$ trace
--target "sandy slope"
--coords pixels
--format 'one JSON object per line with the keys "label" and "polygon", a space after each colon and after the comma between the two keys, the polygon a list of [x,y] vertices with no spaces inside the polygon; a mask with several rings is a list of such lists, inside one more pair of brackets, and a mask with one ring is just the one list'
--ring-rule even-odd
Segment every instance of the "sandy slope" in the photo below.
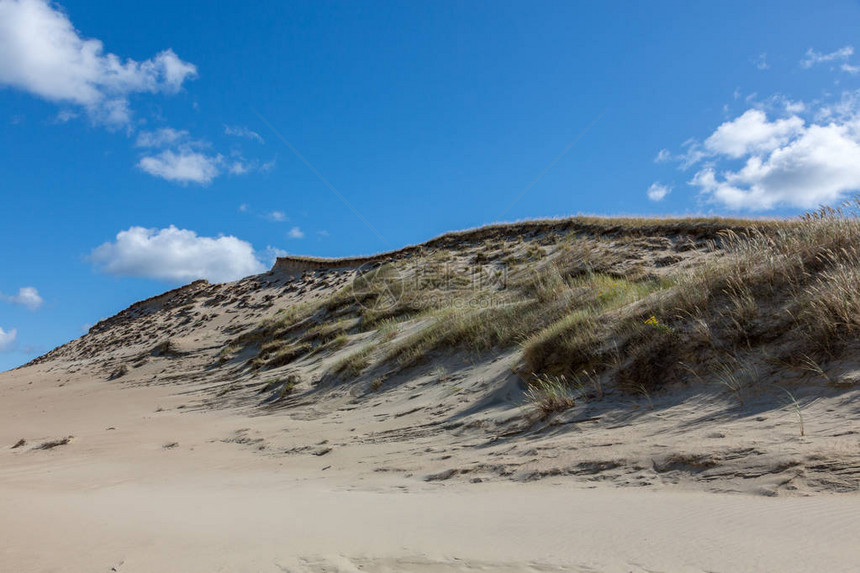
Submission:
{"label": "sandy slope", "polygon": [[[404,315],[393,330],[356,328],[355,296],[338,299],[351,286],[355,268],[296,272],[279,270],[219,286],[198,282],[136,304],[24,368],[0,374],[0,573],[31,571],[297,571],[857,571],[860,548],[860,365],[852,353],[828,362],[825,376],[800,369],[763,367],[738,398],[720,384],[694,381],[651,393],[623,392],[607,378],[598,395],[581,394],[574,407],[546,416],[526,399],[519,348],[507,346],[475,355],[457,346],[424,354],[417,364],[399,369],[380,354],[430,324],[422,315]],[[644,265],[659,274],[677,266],[700,264],[708,254],[702,235],[625,236],[622,232],[603,247],[623,253],[619,266]],[[499,228],[472,238],[453,234],[437,251],[415,248],[403,269],[413,273],[437,258],[469,265],[492,254],[484,234],[498,233],[495,255],[520,256],[540,243],[542,235]],[[328,309],[290,323],[289,331],[256,338],[263,326],[301,306]],[[262,355],[262,344],[274,337],[283,350],[310,341],[298,355],[274,363]],[[351,375],[337,372],[336,364],[369,347],[375,363]],[[791,387],[804,420],[785,401],[783,387]]]}
{"label": "sandy slope", "polygon": [[[283,416],[249,417],[244,410],[205,410],[185,407],[190,397],[171,386],[128,387],[77,374],[61,382],[49,381],[46,365],[0,375],[0,571],[556,571],[853,571],[860,560],[860,496],[852,494],[770,498],[683,491],[664,484],[647,488],[610,488],[598,482],[587,484],[558,477],[525,484],[508,481],[424,481],[420,475],[367,468],[360,462],[390,456],[394,465],[408,457],[387,442],[326,450],[325,444],[308,454],[260,454],[259,447],[235,436],[298,435],[297,440],[309,442],[308,422]],[[45,450],[37,448],[46,441],[72,435],[70,443]],[[13,450],[9,447],[23,437],[28,443]],[[328,430],[318,424],[320,443]],[[439,466],[423,461],[425,471]]]}

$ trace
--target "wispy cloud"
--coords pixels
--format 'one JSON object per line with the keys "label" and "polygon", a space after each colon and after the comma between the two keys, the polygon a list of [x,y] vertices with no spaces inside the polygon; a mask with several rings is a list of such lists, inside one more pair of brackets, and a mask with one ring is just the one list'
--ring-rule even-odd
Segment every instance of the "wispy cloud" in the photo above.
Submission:
{"label": "wispy cloud", "polygon": [[138,167],[148,174],[181,184],[194,183],[206,185],[222,174],[241,175],[262,169],[257,161],[247,161],[236,151],[228,158],[218,153],[210,152],[211,144],[207,141],[199,139],[192,139],[187,131],[166,127],[151,131],[141,131],[136,138],[136,146],[161,152],[150,151],[138,161]]}
{"label": "wispy cloud", "polygon": [[17,337],[17,330],[13,328],[7,331],[0,327],[0,353],[8,352],[13,350]]}
{"label": "wispy cloud", "polygon": [[55,121],[60,124],[68,123],[70,121],[79,117],[79,114],[75,111],[69,109],[65,109],[58,112]]}
{"label": "wispy cloud", "polygon": [[762,70],[766,70],[770,68],[767,59],[767,53],[763,52],[751,60],[757,69]]}
{"label": "wispy cloud", "polygon": [[177,130],[169,127],[165,127],[152,131],[141,131],[138,135],[136,139],[135,145],[139,147],[152,148],[160,148],[181,143],[190,141],[189,132],[184,130]]}
{"label": "wispy cloud", "polygon": [[849,45],[829,53],[821,53],[814,50],[812,48],[808,49],[804,57],[800,62],[801,67],[807,69],[819,64],[833,63],[837,63],[841,62],[840,69],[850,73],[855,73],[860,70],[860,67],[850,65],[848,61],[854,53],[854,47]]}
{"label": "wispy cloud", "polygon": [[666,149],[661,149],[658,153],[654,160],[656,163],[660,163],[670,161],[674,158],[673,157],[670,151]]}
{"label": "wispy cloud", "polygon": [[151,175],[182,184],[195,183],[206,185],[219,175],[223,158],[219,155],[209,155],[186,148],[182,148],[176,151],[165,150],[156,155],[142,157],[138,163],[138,168]]}
{"label": "wispy cloud", "polygon": [[292,239],[301,239],[305,237],[305,233],[297,226],[291,228],[287,234],[288,237]]}
{"label": "wispy cloud", "polygon": [[0,300],[13,304],[23,306],[32,311],[38,310],[44,302],[38,291],[35,287],[21,287],[16,295],[6,295],[0,292]]}
{"label": "wispy cloud", "polygon": [[227,135],[244,138],[255,140],[261,143],[265,143],[265,142],[261,135],[243,126],[234,126],[224,125],[224,133]]}

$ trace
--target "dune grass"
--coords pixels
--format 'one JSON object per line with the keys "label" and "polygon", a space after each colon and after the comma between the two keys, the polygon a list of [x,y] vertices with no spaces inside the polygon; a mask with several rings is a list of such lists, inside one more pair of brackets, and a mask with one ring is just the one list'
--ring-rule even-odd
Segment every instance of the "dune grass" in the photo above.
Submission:
{"label": "dune grass", "polygon": [[541,412],[545,415],[566,410],[575,406],[576,402],[573,389],[564,377],[556,377],[548,375],[543,375],[535,378],[530,384],[527,393],[527,399]]}
{"label": "dune grass", "polygon": [[[274,368],[321,350],[339,353],[354,334],[374,332],[371,343],[336,360],[333,372],[351,377],[385,366],[385,371],[409,368],[441,352],[465,352],[475,355],[521,348],[524,373],[546,385],[566,383],[583,396],[582,373],[588,371],[593,395],[612,389],[648,396],[672,384],[704,382],[720,386],[742,403],[753,378],[767,375],[752,363],[766,354],[773,363],[799,366],[816,364],[821,378],[828,379],[824,365],[857,341],[860,325],[860,203],[854,201],[837,208],[824,208],[796,219],[782,221],[583,219],[572,225],[555,222],[525,226],[516,234],[511,226],[451,235],[411,251],[411,257],[380,263],[375,270],[323,299],[294,305],[233,342],[227,356],[250,344],[258,347],[257,367]],[[462,272],[476,267],[502,281],[477,282]],[[484,243],[460,244],[457,237],[483,237]],[[691,253],[690,264],[675,264]],[[664,255],[659,260],[650,254],[657,251]]]}
{"label": "dune grass", "polygon": [[370,365],[370,356],[374,349],[374,344],[369,344],[346,356],[337,362],[331,370],[335,374],[354,378],[360,376],[363,371]]}
{"label": "dune grass", "polygon": [[[691,371],[702,379],[714,379],[742,402],[747,379],[765,375],[719,368],[726,358],[755,354],[755,349],[765,349],[783,363],[797,362],[799,356],[834,357],[860,333],[860,222],[856,200],[836,209],[826,207],[797,220],[768,225],[766,232],[752,227],[744,232],[722,231],[713,256],[704,263],[678,273],[648,294],[644,289],[620,299],[619,306],[580,306],[529,338],[522,353],[530,371],[565,375],[589,366],[610,372],[620,388],[632,391],[637,388],[654,389],[689,379],[690,364],[699,365]],[[558,280],[544,277],[537,292],[550,286],[551,296],[542,295],[544,299],[558,298],[554,290]]]}

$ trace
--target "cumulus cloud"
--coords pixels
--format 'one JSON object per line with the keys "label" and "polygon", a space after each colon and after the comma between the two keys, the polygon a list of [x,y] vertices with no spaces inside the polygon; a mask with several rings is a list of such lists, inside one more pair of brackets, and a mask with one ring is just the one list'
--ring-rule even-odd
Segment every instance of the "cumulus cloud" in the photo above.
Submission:
{"label": "cumulus cloud", "polygon": [[224,125],[224,131],[226,135],[250,139],[258,141],[260,143],[265,143],[264,139],[257,133],[244,126],[232,126]]}
{"label": "cumulus cloud", "polygon": [[193,64],[183,61],[172,50],[167,49],[144,61],[124,60],[112,53],[105,53],[103,43],[96,39],[85,39],[79,34],[66,14],[46,0],[0,0],[0,84],[19,89],[50,101],[81,106],[94,121],[115,126],[125,125],[130,121],[129,96],[135,93],[176,93],[185,81],[196,76],[197,70]]}
{"label": "cumulus cloud", "polygon": [[266,271],[266,267],[258,258],[251,244],[232,236],[205,237],[199,236],[193,231],[170,226],[164,229],[133,227],[118,233],[115,241],[105,243],[93,250],[89,258],[100,271],[111,275],[151,278],[172,282],[185,282],[202,278],[215,282],[229,281]]}
{"label": "cumulus cloud", "polygon": [[737,158],[753,153],[769,152],[783,145],[802,130],[804,125],[804,120],[796,116],[769,122],[764,112],[757,109],[751,109],[732,121],[726,122],[719,126],[712,135],[705,140],[705,148],[712,153],[726,155],[733,158]]}
{"label": "cumulus cloud", "polygon": [[[101,40],[83,37],[60,6],[48,0],[0,0],[0,87],[15,88],[61,105],[54,122],[64,123],[84,113],[93,121],[113,129],[123,127],[134,131],[129,99],[135,94],[151,93],[172,94],[180,91],[187,81],[197,76],[197,67],[181,59],[169,48],[148,59],[140,61],[107,52]],[[261,167],[257,161],[246,161],[240,157],[227,161],[220,155],[200,152],[209,146],[207,142],[192,139],[187,131],[167,127],[137,134],[136,147],[152,150],[138,160],[138,167],[149,174],[182,184],[191,182],[207,184],[223,172],[238,175],[271,168],[270,163]],[[264,142],[260,135],[243,126],[225,126],[225,134]]]}
{"label": "cumulus cloud", "polygon": [[7,332],[0,326],[0,353],[7,352],[12,350],[17,337],[17,329],[12,329]]}
{"label": "cumulus cloud", "polygon": [[697,172],[691,182],[712,199],[732,209],[768,210],[781,205],[811,209],[821,204],[831,204],[844,198],[847,193],[860,190],[860,121],[853,119],[845,123],[813,124],[800,130],[791,140],[767,153],[757,153],[747,157],[741,169],[718,172],[710,165]]}
{"label": "cumulus cloud", "polygon": [[44,302],[37,289],[33,287],[21,287],[16,295],[6,295],[0,292],[0,300],[13,304],[23,306],[32,311],[38,310]]}
{"label": "cumulus cloud", "polygon": [[[735,210],[768,210],[780,207],[808,209],[840,202],[852,193],[860,192],[860,90],[831,95],[811,102],[794,101],[779,93],[763,100],[753,97],[746,98],[749,108],[738,116],[717,126],[711,134],[703,140],[690,139],[682,144],[682,152],[677,154],[661,149],[655,161],[676,161],[681,169],[698,168],[689,182],[707,200]],[[853,48],[847,47],[830,54],[807,53],[810,66],[819,61],[836,61],[853,55]]]}
{"label": "cumulus cloud", "polygon": [[[681,145],[682,152],[676,154],[664,149],[655,158],[655,162],[676,161],[682,169],[697,168],[689,182],[705,200],[736,210],[767,210],[782,207],[809,209],[840,202],[850,194],[860,192],[860,90],[824,95],[819,99],[807,102],[795,101],[780,92],[762,100],[754,93],[744,98],[748,109],[732,119],[721,124],[704,140],[689,139]],[[851,45],[832,52],[822,53],[809,49],[800,64],[808,69],[820,63],[851,67],[849,60],[855,53]],[[736,90],[735,100],[742,95]]]}
{"label": "cumulus cloud", "polygon": [[647,192],[648,198],[652,201],[658,202],[665,198],[665,196],[671,192],[671,188],[661,184],[657,182],[653,182],[650,186]]}
{"label": "cumulus cloud", "polygon": [[208,155],[186,147],[176,150],[165,150],[155,155],[141,157],[137,166],[148,174],[174,182],[185,184],[191,182],[206,185],[219,175],[223,158],[219,155]]}
{"label": "cumulus cloud", "polygon": [[305,237],[305,233],[297,226],[291,228],[287,235],[290,238],[297,239],[301,239]]}

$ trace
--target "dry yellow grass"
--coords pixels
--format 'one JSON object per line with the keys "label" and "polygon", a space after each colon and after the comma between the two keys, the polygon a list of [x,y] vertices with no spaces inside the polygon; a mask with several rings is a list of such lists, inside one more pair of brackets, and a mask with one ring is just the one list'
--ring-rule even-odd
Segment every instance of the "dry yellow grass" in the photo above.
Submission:
{"label": "dry yellow grass", "polygon": [[[790,220],[578,218],[499,225],[445,235],[419,246],[371,258],[378,266],[325,299],[293,306],[232,343],[230,354],[248,345],[258,349],[255,366],[275,369],[322,348],[337,354],[353,334],[375,330],[374,343],[338,358],[331,372],[352,377],[411,367],[436,353],[465,352],[475,355],[521,347],[525,375],[572,381],[586,371],[599,386],[647,395],[668,385],[685,382],[736,380],[756,355],[767,355],[772,364],[790,367],[801,355],[820,362],[835,358],[860,333],[860,222],[857,201],[835,209],[827,208]],[[474,268],[495,280],[475,283]],[[742,400],[741,390],[727,387]]]}

